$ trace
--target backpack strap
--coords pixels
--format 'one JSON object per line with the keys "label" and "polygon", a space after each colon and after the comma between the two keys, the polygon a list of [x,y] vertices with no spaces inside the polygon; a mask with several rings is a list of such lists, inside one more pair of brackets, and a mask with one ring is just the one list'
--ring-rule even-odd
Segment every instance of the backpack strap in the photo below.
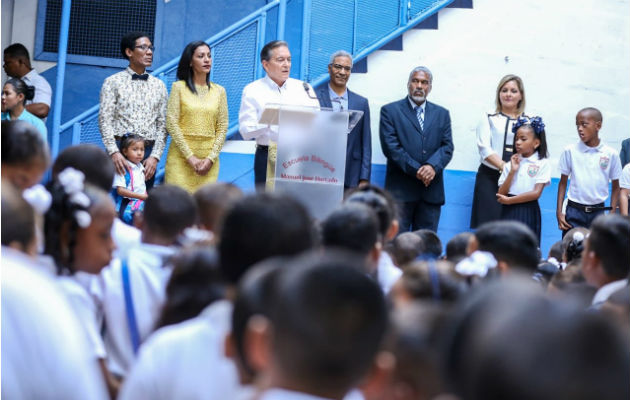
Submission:
{"label": "backpack strap", "polygon": [[121,259],[122,267],[121,269],[123,286],[127,322],[134,355],[137,354],[140,344],[140,338],[134,307],[133,299],[131,289],[129,271],[127,259]]}

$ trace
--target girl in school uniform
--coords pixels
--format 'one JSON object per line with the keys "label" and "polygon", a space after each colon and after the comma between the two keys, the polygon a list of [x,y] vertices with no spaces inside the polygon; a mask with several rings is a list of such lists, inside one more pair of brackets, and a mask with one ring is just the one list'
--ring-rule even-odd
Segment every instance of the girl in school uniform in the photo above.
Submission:
{"label": "girl in school uniform", "polygon": [[545,125],[540,117],[524,117],[519,117],[513,127],[515,151],[509,162],[505,164],[499,179],[499,189],[497,195],[497,201],[503,205],[500,219],[508,219],[520,221],[528,225],[537,236],[540,244],[541,232],[541,216],[538,201],[545,186],[549,185],[551,172],[547,157],[547,146],[546,142]]}
{"label": "girl in school uniform", "polygon": [[115,246],[111,236],[111,230],[116,214],[114,205],[108,193],[96,187],[84,185],[85,175],[81,172],[70,167],[65,169],[52,181],[47,186],[52,198],[51,206],[45,215],[44,226],[45,245],[43,253],[50,257],[56,268],[59,286],[68,299],[83,328],[92,352],[84,357],[93,359],[99,366],[103,374],[103,381],[109,390],[111,398],[115,398],[119,382],[108,372],[105,362],[106,356],[104,344],[100,334],[102,319],[97,306],[89,292],[93,277],[110,263]]}

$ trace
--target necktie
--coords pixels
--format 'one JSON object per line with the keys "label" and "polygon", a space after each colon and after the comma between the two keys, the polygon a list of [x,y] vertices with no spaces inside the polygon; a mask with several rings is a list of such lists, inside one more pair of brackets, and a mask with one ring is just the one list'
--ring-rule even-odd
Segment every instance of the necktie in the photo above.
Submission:
{"label": "necktie", "polygon": [[416,108],[416,112],[419,124],[421,128],[422,129],[423,129],[424,115],[423,107],[419,106],[417,107]]}
{"label": "necktie", "polygon": [[149,75],[145,73],[146,74],[140,74],[134,73],[132,76],[132,80],[141,80],[145,81],[149,79],[148,78]]}

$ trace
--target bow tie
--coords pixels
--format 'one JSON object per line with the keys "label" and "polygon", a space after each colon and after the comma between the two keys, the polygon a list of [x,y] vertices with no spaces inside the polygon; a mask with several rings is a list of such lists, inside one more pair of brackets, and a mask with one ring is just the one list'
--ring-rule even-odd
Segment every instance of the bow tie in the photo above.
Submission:
{"label": "bow tie", "polygon": [[141,80],[145,81],[148,79],[149,75],[145,73],[146,74],[140,74],[134,73],[132,76],[132,80]]}

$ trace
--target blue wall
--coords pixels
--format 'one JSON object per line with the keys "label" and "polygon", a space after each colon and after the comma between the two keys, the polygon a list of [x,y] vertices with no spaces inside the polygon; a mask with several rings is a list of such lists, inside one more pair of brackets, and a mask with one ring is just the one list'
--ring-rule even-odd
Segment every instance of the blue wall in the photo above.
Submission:
{"label": "blue wall", "polygon": [[[445,186],[446,203],[443,207],[438,230],[438,234],[444,245],[456,234],[465,231],[470,231],[469,224],[475,178],[475,172],[452,170],[445,170]],[[218,181],[234,183],[246,192],[254,192],[253,155],[248,154],[222,153],[220,157],[221,165]],[[545,188],[539,202],[541,208],[542,222],[541,248],[543,257],[547,256],[549,249],[553,243],[561,239],[561,233],[557,228],[555,213],[558,179],[552,179],[550,186]],[[380,186],[384,186],[385,176],[385,165],[373,164],[371,182]]]}

